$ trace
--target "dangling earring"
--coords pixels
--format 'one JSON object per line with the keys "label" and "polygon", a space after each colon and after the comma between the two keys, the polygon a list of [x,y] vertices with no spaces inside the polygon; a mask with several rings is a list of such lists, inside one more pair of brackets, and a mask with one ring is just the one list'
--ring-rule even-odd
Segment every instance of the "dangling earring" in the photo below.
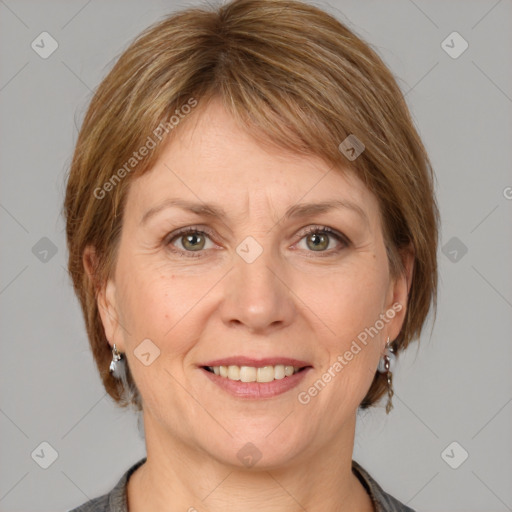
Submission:
{"label": "dangling earring", "polygon": [[115,342],[112,349],[112,360],[110,364],[109,371],[114,377],[118,379],[121,377],[122,365],[124,363],[122,354],[117,350]]}
{"label": "dangling earring", "polygon": [[387,386],[388,400],[386,406],[386,414],[389,414],[393,407],[392,401],[392,397],[394,394],[392,383],[392,373],[394,369],[396,361],[396,356],[393,352],[393,349],[390,345],[390,340],[388,335],[385,351],[379,362],[378,369],[379,373],[385,373],[387,380]]}
{"label": "dangling earring", "polygon": [[122,404],[141,404],[141,399],[139,393],[133,381],[128,381],[128,364],[126,356],[119,352],[115,344],[114,343],[112,350],[112,360],[109,369],[110,374],[118,381],[116,383],[119,395]]}

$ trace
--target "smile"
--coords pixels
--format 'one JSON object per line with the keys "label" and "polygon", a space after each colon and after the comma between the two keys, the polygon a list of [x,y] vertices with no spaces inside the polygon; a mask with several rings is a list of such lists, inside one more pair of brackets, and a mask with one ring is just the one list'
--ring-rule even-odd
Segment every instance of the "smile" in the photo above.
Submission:
{"label": "smile", "polygon": [[303,368],[287,365],[279,364],[274,366],[270,365],[262,367],[240,366],[235,365],[206,367],[207,370],[215,374],[233,381],[265,383],[283,379],[291,376],[303,369]]}
{"label": "smile", "polygon": [[301,367],[289,365],[277,364],[258,367],[250,366],[227,365],[209,366],[203,366],[199,368],[206,377],[223,391],[236,398],[261,400],[271,398],[286,393],[299,385],[312,366],[305,366]]}

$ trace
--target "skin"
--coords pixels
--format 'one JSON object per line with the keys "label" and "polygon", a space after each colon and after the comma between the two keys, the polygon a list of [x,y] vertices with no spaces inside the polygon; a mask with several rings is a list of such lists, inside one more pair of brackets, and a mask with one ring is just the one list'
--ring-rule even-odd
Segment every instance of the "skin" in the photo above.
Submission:
{"label": "skin", "polygon": [[[298,156],[269,145],[263,145],[241,129],[217,100],[193,113],[167,145],[155,167],[130,185],[115,272],[99,294],[98,302],[107,339],[124,353],[143,399],[147,460],[131,477],[128,484],[129,511],[223,511],[373,511],[371,500],[351,469],[357,409],[370,386],[387,339],[395,340],[403,324],[413,262],[412,254],[404,255],[406,273],[395,281],[390,275],[377,199],[350,170],[333,169],[319,158]],[[234,354],[255,357],[286,356],[308,361],[313,368],[298,387],[270,399],[250,400],[233,397],[211,382],[197,365]],[[307,405],[298,402],[297,394],[308,389],[351,346],[351,342],[395,304],[404,306]],[[227,219],[211,218],[174,207],[165,209],[140,224],[145,212],[171,197],[214,204],[226,209]],[[285,210],[298,203],[315,203],[334,199],[354,202],[366,213],[366,220],[349,209],[336,209],[299,218],[284,219]],[[264,249],[260,256],[249,265],[235,249],[249,235]],[[138,360],[133,351],[147,338],[160,349],[160,355],[147,367]],[[305,234],[305,228],[328,226],[349,238],[348,244],[328,235],[315,251],[315,236]],[[247,442],[254,443],[262,457],[253,468],[244,467],[236,454]],[[213,231],[187,244],[184,238],[168,236],[185,226]],[[89,247],[83,259],[88,271],[93,253]]]}

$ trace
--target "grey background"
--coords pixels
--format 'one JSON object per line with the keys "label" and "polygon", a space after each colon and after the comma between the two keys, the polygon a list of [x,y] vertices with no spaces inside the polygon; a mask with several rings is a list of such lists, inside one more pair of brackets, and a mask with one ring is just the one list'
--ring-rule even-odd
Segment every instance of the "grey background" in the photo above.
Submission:
{"label": "grey background", "polygon": [[[437,191],[442,217],[439,312],[431,337],[427,328],[419,346],[415,344],[403,355],[395,373],[395,408],[387,418],[382,406],[359,415],[354,459],[361,463],[387,491],[418,511],[512,511],[512,377],[510,372],[512,319],[511,223],[512,213],[511,134],[512,130],[511,1],[353,1],[317,2],[373,45],[399,79],[437,173]],[[0,47],[1,177],[0,214],[2,253],[0,276],[1,346],[0,369],[0,511],[63,511],[110,490],[124,471],[146,453],[134,413],[118,409],[102,388],[89,350],[81,313],[65,271],[66,249],[61,209],[65,178],[79,127],[93,90],[128,43],[143,29],[169,12],[197,2],[129,1],[24,1],[0,0]],[[48,31],[60,46],[48,59],[42,59],[30,46],[42,31]],[[440,43],[455,30],[469,43],[469,48],[455,60],[446,53]],[[41,468],[31,455],[45,440],[59,455],[48,469]],[[451,461],[460,462],[463,448],[470,456],[455,470],[440,455],[455,440],[460,446],[448,452]]]}

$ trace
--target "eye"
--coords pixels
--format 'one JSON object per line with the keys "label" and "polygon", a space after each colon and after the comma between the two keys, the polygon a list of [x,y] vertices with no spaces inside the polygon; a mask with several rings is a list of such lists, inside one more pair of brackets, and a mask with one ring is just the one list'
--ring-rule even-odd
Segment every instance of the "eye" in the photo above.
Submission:
{"label": "eye", "polygon": [[[300,242],[305,241],[306,249],[310,249],[314,252],[332,252],[326,250],[333,249],[335,253],[338,250],[349,245],[348,239],[340,233],[328,227],[324,226],[325,227],[312,227],[308,228],[301,238]],[[333,239],[337,242],[343,247],[333,248],[331,243]]]}
{"label": "eye", "polygon": [[[204,250],[214,248],[215,246],[211,239],[213,235],[208,229],[191,226],[170,234],[165,240],[165,244],[172,252],[191,257],[201,257]],[[351,243],[346,236],[326,226],[313,226],[307,229],[302,234],[299,244],[305,242],[305,246],[299,248],[311,252],[325,253],[330,254],[338,252],[347,247]]]}
{"label": "eye", "polygon": [[[176,233],[173,233],[167,238],[166,245],[174,247],[173,252],[197,252],[214,247],[213,246],[213,242],[211,242],[209,233],[193,227],[189,227],[183,229]],[[207,246],[208,241],[210,242],[211,246]]]}

